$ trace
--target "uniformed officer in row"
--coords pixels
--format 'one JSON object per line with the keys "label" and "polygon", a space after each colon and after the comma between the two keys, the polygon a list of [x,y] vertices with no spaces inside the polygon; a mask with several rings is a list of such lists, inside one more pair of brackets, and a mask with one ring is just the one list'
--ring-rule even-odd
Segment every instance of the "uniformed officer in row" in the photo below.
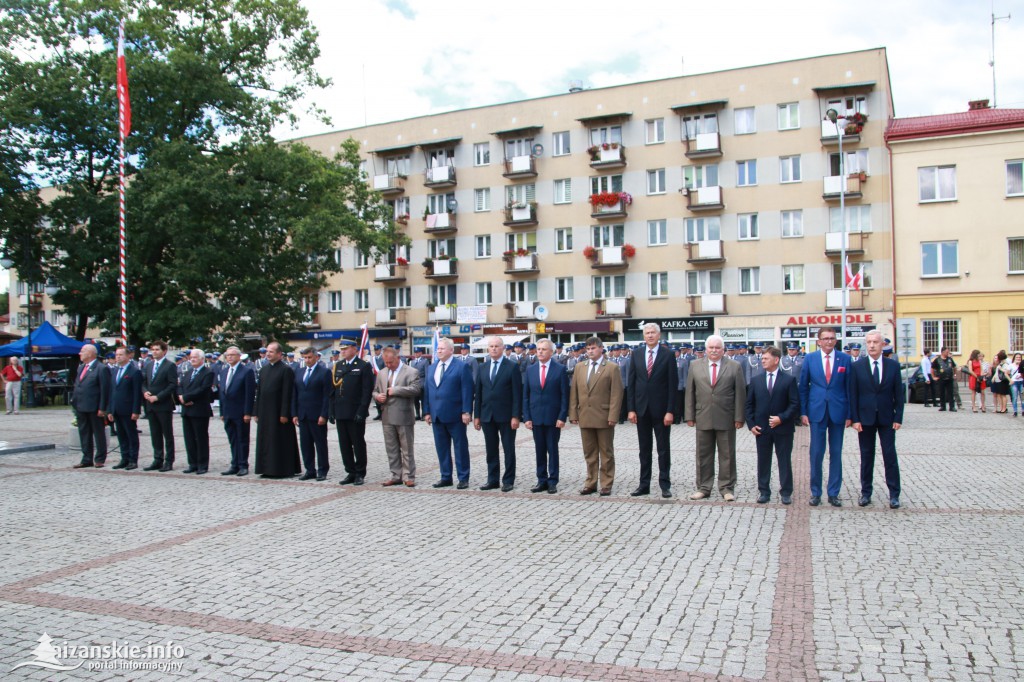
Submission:
{"label": "uniformed officer in row", "polygon": [[800,373],[804,358],[800,353],[800,344],[795,341],[791,341],[786,344],[787,354],[781,358],[779,369],[786,372],[795,378],[799,378]]}

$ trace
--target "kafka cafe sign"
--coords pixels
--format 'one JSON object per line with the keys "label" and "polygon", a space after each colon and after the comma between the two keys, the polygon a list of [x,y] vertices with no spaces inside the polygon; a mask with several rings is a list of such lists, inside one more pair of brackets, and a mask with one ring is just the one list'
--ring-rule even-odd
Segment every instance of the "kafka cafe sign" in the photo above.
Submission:
{"label": "kafka cafe sign", "polygon": [[623,321],[623,331],[642,331],[645,324],[650,323],[657,323],[662,332],[705,332],[710,333],[714,331],[714,317],[687,317],[683,318],[658,318],[628,319]]}

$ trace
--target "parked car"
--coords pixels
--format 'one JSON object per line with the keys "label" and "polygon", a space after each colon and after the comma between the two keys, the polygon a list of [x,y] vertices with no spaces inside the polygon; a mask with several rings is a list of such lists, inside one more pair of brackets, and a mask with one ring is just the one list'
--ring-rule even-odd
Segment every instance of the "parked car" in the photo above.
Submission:
{"label": "parked car", "polygon": [[907,386],[908,394],[907,402],[922,404],[925,402],[925,397],[928,390],[928,385],[924,378],[920,365],[917,363],[904,363],[908,365],[903,370],[904,380]]}

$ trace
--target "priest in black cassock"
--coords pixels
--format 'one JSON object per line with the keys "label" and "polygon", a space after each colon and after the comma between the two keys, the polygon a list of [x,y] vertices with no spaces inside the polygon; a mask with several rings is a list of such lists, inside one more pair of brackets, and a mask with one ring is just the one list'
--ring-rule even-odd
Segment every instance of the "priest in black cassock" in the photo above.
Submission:
{"label": "priest in black cassock", "polygon": [[255,462],[255,474],[268,478],[282,478],[297,475],[301,470],[300,460],[295,428],[292,422],[292,404],[295,376],[294,371],[283,361],[284,355],[280,345],[275,342],[267,345],[267,364],[260,369],[255,398],[255,419],[257,423]]}

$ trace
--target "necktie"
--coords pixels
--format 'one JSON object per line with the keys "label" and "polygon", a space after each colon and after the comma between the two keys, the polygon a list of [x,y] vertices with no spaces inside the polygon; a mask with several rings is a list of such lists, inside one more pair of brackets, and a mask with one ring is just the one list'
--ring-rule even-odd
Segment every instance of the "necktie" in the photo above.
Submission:
{"label": "necktie", "polygon": [[711,363],[711,386],[714,387],[717,382],[717,363]]}
{"label": "necktie", "polygon": [[225,383],[225,390],[230,386],[236,367],[232,366],[229,370]]}
{"label": "necktie", "polygon": [[153,366],[152,377],[150,378],[155,379],[157,372],[159,367],[160,361],[156,361]]}
{"label": "necktie", "polygon": [[303,381],[304,384],[308,383],[308,380],[312,371],[312,367],[307,367]]}
{"label": "necktie", "polygon": [[399,368],[394,371],[390,372],[389,381],[389,387],[393,388],[394,387],[398,372],[401,369],[399,364]]}
{"label": "necktie", "polygon": [[190,383],[194,380],[199,371],[199,368],[195,368],[192,373],[190,379]]}
{"label": "necktie", "polygon": [[122,378],[126,368],[126,366],[121,366],[118,372],[116,379],[116,383],[119,383],[121,379]]}
{"label": "necktie", "polygon": [[546,367],[547,367],[546,363],[541,363],[540,383],[542,390],[545,386],[546,376]]}
{"label": "necktie", "polygon": [[496,373],[498,366],[498,362],[493,360],[492,361],[492,366],[490,374],[490,381],[493,383]]}
{"label": "necktie", "polygon": [[598,363],[592,360],[590,370],[588,374],[587,384],[589,385],[592,378],[596,371]]}
{"label": "necktie", "polygon": [[647,373],[649,377],[652,373],[653,369],[654,357],[654,349],[649,349],[648,359],[647,364]]}
{"label": "necktie", "polygon": [[436,376],[436,386],[440,384],[445,372],[446,362],[442,362],[439,371]]}
{"label": "necktie", "polygon": [[873,360],[873,376],[874,382],[876,386],[880,384],[880,378],[878,362],[877,360]]}
{"label": "necktie", "polygon": [[825,355],[825,375],[826,383],[830,383],[831,376],[832,374],[830,360],[830,355]]}
{"label": "necktie", "polygon": [[89,367],[91,363],[89,363],[84,365],[79,377],[79,382],[83,381],[86,374],[87,374]]}
{"label": "necktie", "polygon": [[774,383],[773,379],[774,377],[774,373],[769,373],[768,376],[768,391],[770,395],[771,395],[773,391]]}

